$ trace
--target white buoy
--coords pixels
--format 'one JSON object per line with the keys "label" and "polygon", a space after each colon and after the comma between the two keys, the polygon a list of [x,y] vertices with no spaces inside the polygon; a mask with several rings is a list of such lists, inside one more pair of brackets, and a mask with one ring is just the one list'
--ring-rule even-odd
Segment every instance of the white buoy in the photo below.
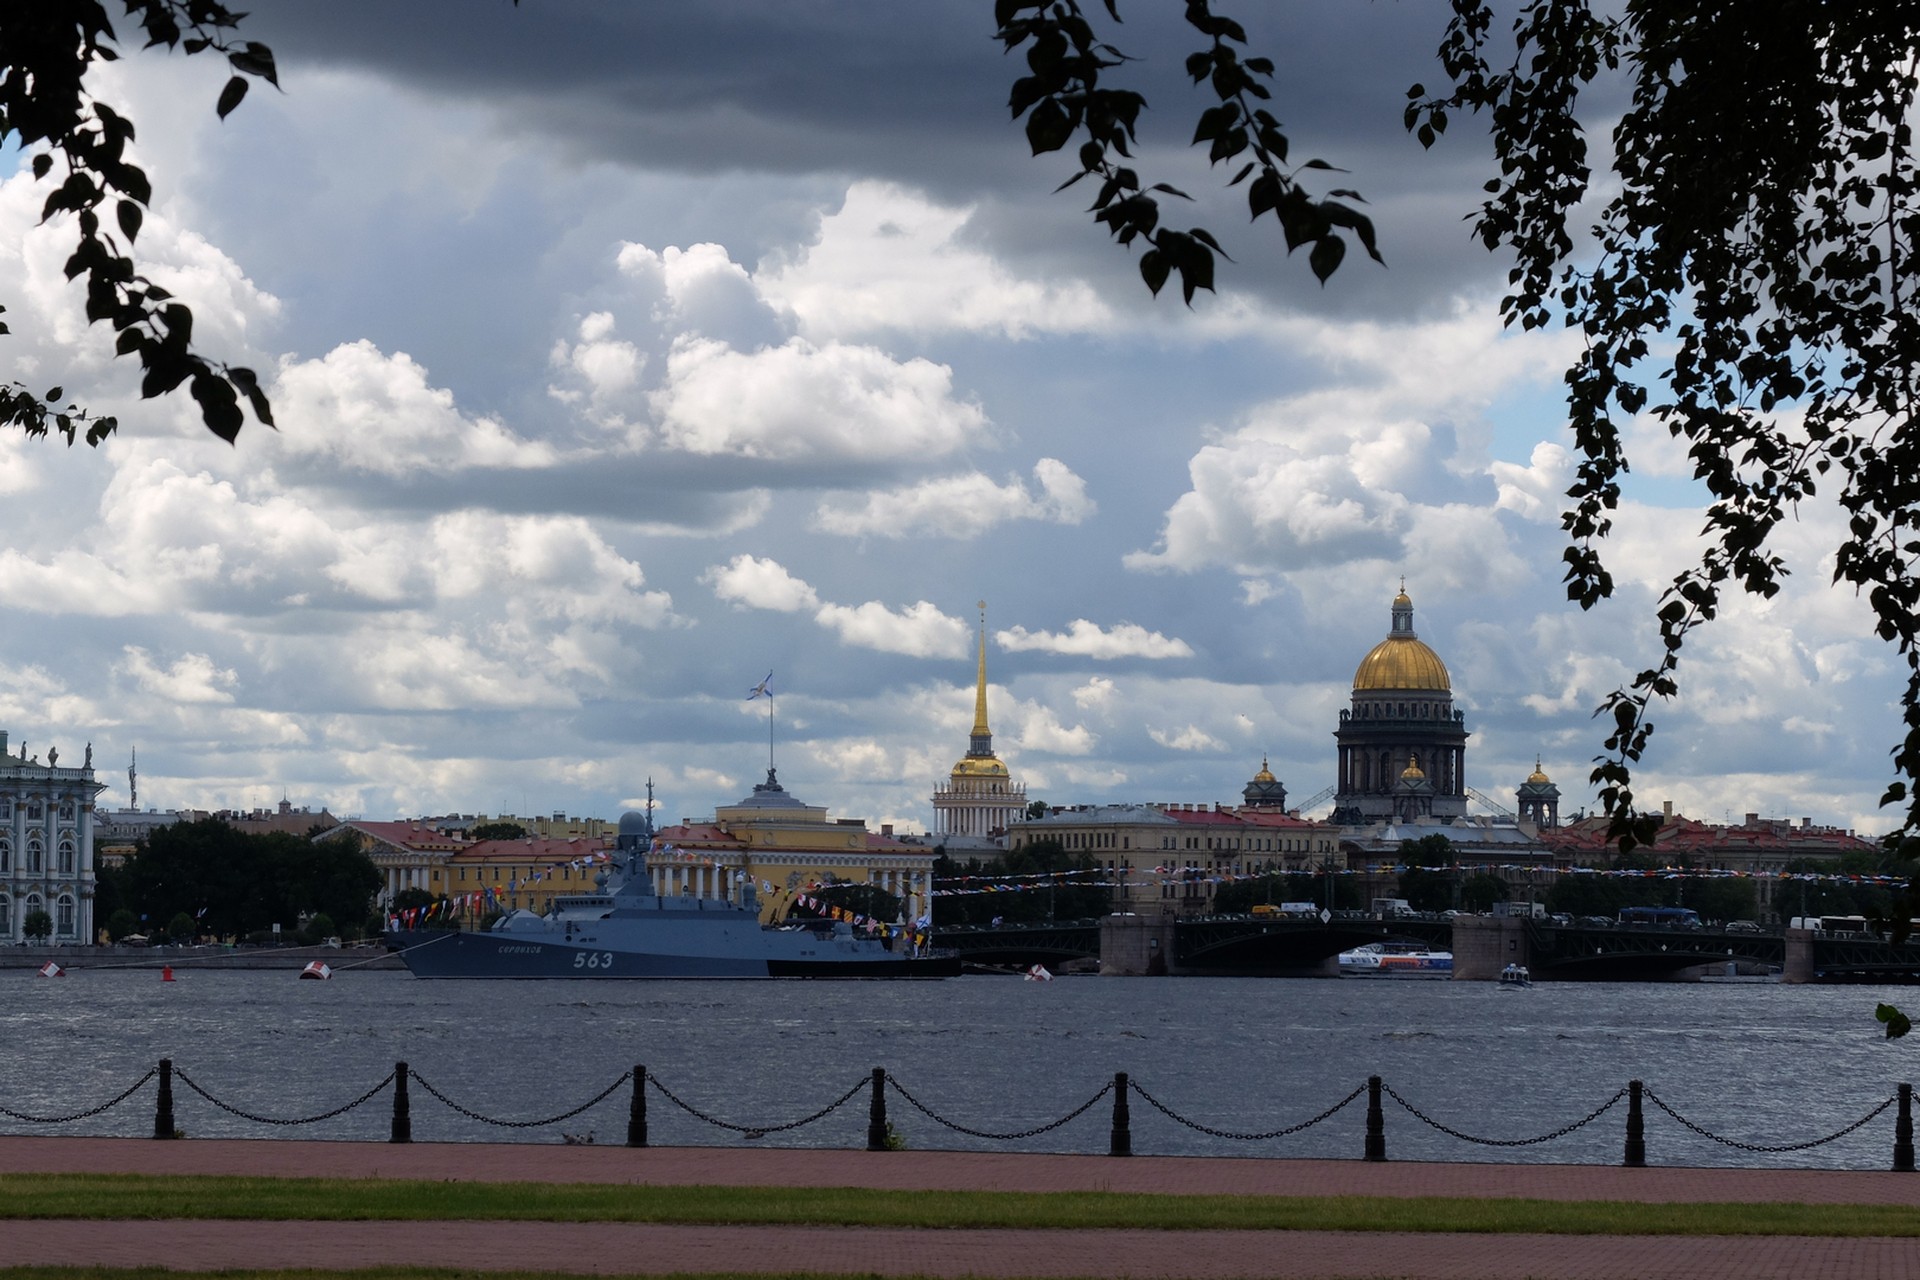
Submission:
{"label": "white buoy", "polygon": [[308,963],[299,974],[300,979],[310,979],[323,980],[330,979],[333,975],[331,968],[323,962],[315,960]]}
{"label": "white buoy", "polygon": [[1043,965],[1035,964],[1024,974],[1027,981],[1047,982],[1053,980],[1053,976]]}
{"label": "white buoy", "polygon": [[38,969],[38,976],[45,977],[66,977],[66,972],[56,961],[50,960]]}

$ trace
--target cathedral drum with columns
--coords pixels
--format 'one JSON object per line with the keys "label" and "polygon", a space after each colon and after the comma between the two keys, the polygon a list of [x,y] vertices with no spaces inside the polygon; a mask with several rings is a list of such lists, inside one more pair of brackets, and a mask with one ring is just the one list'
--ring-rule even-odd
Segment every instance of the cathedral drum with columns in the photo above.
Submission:
{"label": "cathedral drum with columns", "polygon": [[1337,730],[1338,776],[1332,823],[1351,826],[1428,817],[1449,821],[1466,815],[1465,749],[1467,736],[1463,713],[1454,710],[1449,673],[1439,655],[1417,637],[1413,624],[1413,604],[1403,587],[1392,603],[1390,633],[1364,657],[1354,675],[1351,709],[1341,711]]}

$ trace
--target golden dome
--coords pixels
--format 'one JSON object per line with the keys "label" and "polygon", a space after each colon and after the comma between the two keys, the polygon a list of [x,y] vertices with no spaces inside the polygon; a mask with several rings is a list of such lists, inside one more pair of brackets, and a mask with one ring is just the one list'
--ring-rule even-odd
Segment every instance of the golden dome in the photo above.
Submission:
{"label": "golden dome", "polygon": [[1410,635],[1391,636],[1374,647],[1358,665],[1353,684],[1354,691],[1393,690],[1419,690],[1450,691],[1450,678],[1444,663],[1430,647]]}
{"label": "golden dome", "polygon": [[1413,605],[1403,586],[1392,605],[1392,628],[1389,636],[1370,651],[1356,669],[1353,691],[1427,691],[1450,692],[1450,678],[1444,663],[1432,649],[1418,639],[1412,625]]}
{"label": "golden dome", "polygon": [[1267,758],[1263,757],[1262,766],[1251,781],[1258,783],[1273,783],[1276,779],[1270,771]]}
{"label": "golden dome", "polygon": [[1010,773],[1007,767],[995,756],[969,756],[963,758],[954,765],[952,772],[952,777],[1008,778]]}
{"label": "golden dome", "polygon": [[1530,784],[1542,785],[1550,783],[1550,778],[1546,775],[1541,767],[1540,757],[1536,757],[1536,769],[1528,777],[1526,781]]}
{"label": "golden dome", "polygon": [[1407,766],[1402,772],[1400,776],[1402,780],[1409,781],[1423,780],[1426,776],[1411,757]]}

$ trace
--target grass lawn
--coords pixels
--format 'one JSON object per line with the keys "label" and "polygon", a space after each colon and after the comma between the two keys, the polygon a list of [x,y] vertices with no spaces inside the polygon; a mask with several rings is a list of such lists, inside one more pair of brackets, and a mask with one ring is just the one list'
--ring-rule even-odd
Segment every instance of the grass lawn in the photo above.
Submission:
{"label": "grass lawn", "polygon": [[869,1189],[669,1186],[77,1174],[0,1175],[0,1219],[53,1218],[656,1223],[731,1225],[817,1225],[941,1229],[1220,1229],[1637,1235],[1920,1236],[1920,1216],[1910,1206],[1603,1202],[1448,1198],[1199,1196],[1090,1192],[873,1191]]}

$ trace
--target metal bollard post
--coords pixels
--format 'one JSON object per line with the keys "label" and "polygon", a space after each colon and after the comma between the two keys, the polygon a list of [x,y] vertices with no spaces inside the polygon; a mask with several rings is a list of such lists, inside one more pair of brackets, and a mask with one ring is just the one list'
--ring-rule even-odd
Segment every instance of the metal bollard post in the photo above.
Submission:
{"label": "metal bollard post", "polygon": [[885,1105],[884,1087],[886,1074],[884,1068],[877,1067],[872,1070],[870,1112],[867,1146],[868,1151],[882,1151],[888,1149],[888,1128]]}
{"label": "metal bollard post", "polygon": [[1115,1075],[1113,1087],[1115,1098],[1113,1107],[1109,1155],[1118,1157],[1131,1156],[1130,1117],[1128,1099],[1128,1073],[1120,1072]]}
{"label": "metal bollard post", "polygon": [[637,1064],[633,1070],[633,1089],[628,1126],[627,1147],[645,1148],[648,1144],[645,1089],[646,1085],[646,1067]]}
{"label": "metal bollard post", "polygon": [[157,1140],[169,1140],[175,1138],[177,1134],[173,1110],[172,1083],[172,1063],[170,1058],[161,1058],[158,1065],[158,1090],[153,1137]]}
{"label": "metal bollard post", "polygon": [[1364,1149],[1364,1160],[1371,1162],[1383,1162],[1387,1160],[1384,1130],[1384,1115],[1382,1107],[1382,1078],[1375,1075],[1369,1077],[1368,1084],[1369,1098]]}
{"label": "metal bollard post", "polygon": [[1912,1114],[1912,1084],[1902,1082],[1898,1087],[1898,1100],[1893,1161],[1893,1172],[1915,1172],[1915,1155]]}
{"label": "metal bollard post", "polygon": [[408,1087],[408,1064],[404,1061],[398,1061],[395,1068],[395,1089],[391,1127],[390,1143],[399,1144],[411,1142],[411,1126]]}
{"label": "metal bollard post", "polygon": [[1645,1167],[1645,1156],[1644,1123],[1642,1098],[1643,1083],[1637,1079],[1629,1081],[1629,1106],[1623,1164],[1626,1167]]}

